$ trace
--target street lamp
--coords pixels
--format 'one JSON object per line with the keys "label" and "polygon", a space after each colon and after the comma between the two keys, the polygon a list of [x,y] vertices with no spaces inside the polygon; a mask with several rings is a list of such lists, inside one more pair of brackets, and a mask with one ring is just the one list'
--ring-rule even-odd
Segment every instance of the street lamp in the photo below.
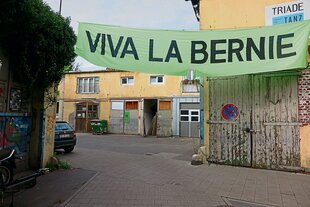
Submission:
{"label": "street lamp", "polygon": [[59,13],[59,15],[61,15],[62,5],[62,0],[60,0]]}

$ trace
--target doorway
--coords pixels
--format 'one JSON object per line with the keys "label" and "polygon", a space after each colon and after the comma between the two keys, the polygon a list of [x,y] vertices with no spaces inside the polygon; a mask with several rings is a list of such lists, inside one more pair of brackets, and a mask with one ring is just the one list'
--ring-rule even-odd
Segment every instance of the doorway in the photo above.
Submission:
{"label": "doorway", "polygon": [[180,136],[183,137],[199,137],[200,127],[200,104],[198,103],[180,103],[180,128],[179,126],[180,132]]}
{"label": "doorway", "polygon": [[158,100],[156,99],[144,99],[143,116],[143,135],[146,136],[150,129],[152,125],[152,120],[156,118],[155,116],[156,116],[158,109]]}

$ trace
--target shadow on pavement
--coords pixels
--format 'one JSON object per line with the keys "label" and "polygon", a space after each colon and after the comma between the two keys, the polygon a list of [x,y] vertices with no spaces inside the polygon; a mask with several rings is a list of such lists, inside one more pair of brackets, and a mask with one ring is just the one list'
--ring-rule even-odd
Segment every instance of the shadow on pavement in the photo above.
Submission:
{"label": "shadow on pavement", "polygon": [[37,184],[33,188],[27,189],[15,194],[14,199],[14,207],[54,207],[58,206],[65,201],[71,196],[89,180],[96,174],[96,172],[87,170],[79,169],[74,169],[70,170],[58,170],[37,178]]}

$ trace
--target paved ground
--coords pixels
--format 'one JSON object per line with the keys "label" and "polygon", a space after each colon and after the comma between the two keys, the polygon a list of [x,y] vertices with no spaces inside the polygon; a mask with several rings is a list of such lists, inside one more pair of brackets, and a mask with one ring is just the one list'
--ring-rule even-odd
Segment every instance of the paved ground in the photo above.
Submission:
{"label": "paved ground", "polygon": [[199,206],[203,207],[214,206],[257,207],[261,206],[310,207],[310,176],[308,175],[266,170],[214,165],[191,166],[189,161],[198,141],[197,139],[147,138],[131,136],[97,135],[78,134],[78,146],[71,154],[66,154],[61,157],[71,163],[74,167],[97,172],[94,177],[62,205],[68,207],[124,206],[128,207],[133,206],[174,206],[178,207],[185,206],[192,207]]}
{"label": "paved ground", "polygon": [[[73,169],[71,170],[59,170],[42,176],[37,178],[37,183],[34,187],[29,189],[23,190],[15,194],[14,199],[14,207],[54,207],[58,206],[65,201],[71,196],[79,189],[97,173],[89,170],[79,169]],[[11,202],[11,197],[6,197],[3,203],[0,201],[0,207],[8,207]]]}
{"label": "paved ground", "polygon": [[61,159],[68,161],[76,169],[64,171],[57,171],[43,176],[38,179],[38,183],[34,188],[18,193],[15,199],[15,207],[49,207],[53,206],[70,207],[114,207],[123,206],[129,207],[133,206],[140,207],[156,206],[179,207],[185,206],[190,207],[200,206],[205,207],[222,207],[226,206],[241,207],[264,207],[268,206],[301,207],[310,207],[310,175],[236,167],[216,165],[206,165],[194,166],[190,165],[191,155],[198,145],[198,139],[182,138],[146,138],[134,136],[98,135],[78,134],[78,145],[72,153],[60,155]]}

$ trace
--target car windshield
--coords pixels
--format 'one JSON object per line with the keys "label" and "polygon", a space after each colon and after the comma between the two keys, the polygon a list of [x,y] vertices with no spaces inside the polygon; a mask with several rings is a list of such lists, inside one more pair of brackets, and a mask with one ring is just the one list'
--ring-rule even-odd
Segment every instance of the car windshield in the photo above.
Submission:
{"label": "car windshield", "polygon": [[56,123],[55,129],[59,131],[60,130],[72,130],[72,127],[67,123]]}

